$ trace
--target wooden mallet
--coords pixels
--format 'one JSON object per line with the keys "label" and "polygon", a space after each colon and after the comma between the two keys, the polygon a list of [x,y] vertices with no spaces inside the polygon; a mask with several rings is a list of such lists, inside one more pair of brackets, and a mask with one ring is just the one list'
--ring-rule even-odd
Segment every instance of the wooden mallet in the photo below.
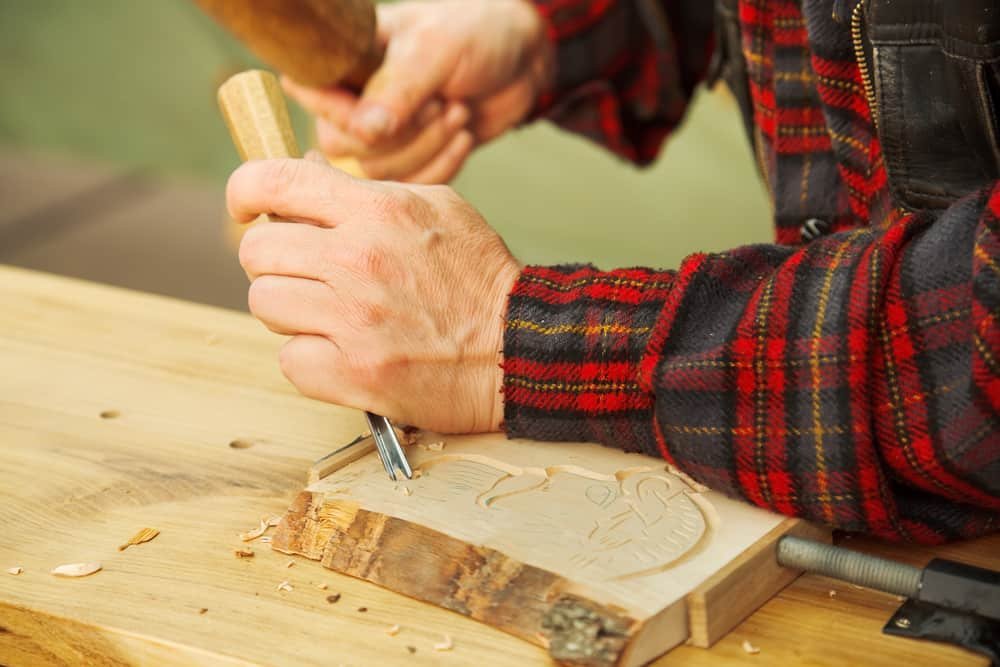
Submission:
{"label": "wooden mallet", "polygon": [[[301,84],[316,87],[344,85],[360,88],[380,64],[383,54],[375,41],[376,22],[374,4],[368,0],[195,0],[199,6],[244,42],[255,55]],[[273,75],[256,69],[233,76],[219,88],[219,102],[243,160],[279,157],[299,157],[299,151],[291,131],[282,95]],[[332,162],[335,166],[355,176],[365,175],[356,159],[348,158]]]}

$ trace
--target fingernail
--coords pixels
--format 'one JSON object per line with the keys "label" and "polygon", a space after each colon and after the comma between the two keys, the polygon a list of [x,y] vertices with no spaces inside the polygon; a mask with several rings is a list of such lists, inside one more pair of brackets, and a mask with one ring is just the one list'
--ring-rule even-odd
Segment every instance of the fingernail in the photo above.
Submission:
{"label": "fingernail", "polygon": [[391,133],[392,127],[392,119],[385,108],[378,106],[372,106],[362,112],[358,121],[361,129],[372,138],[376,138],[384,136]]}
{"label": "fingernail", "polygon": [[453,130],[465,125],[469,118],[469,111],[467,107],[461,103],[450,108],[447,113],[445,121],[448,128]]}

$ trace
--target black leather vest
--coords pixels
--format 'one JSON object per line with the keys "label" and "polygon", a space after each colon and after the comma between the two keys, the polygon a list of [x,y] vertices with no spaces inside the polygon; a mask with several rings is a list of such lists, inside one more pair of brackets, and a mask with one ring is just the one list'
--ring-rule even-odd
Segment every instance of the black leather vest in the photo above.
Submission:
{"label": "black leather vest", "polygon": [[[913,210],[943,208],[962,196],[1000,179],[1000,0],[863,0],[853,15],[842,18],[851,30],[883,151],[894,204]],[[717,51],[713,71],[726,80],[740,104],[746,118],[752,118],[737,16],[738,0],[717,0]]]}

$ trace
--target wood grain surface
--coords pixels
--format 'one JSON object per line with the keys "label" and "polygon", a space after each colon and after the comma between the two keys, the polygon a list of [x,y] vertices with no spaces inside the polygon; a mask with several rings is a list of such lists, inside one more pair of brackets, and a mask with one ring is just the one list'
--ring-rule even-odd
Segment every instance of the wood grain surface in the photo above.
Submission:
{"label": "wood grain surface", "polygon": [[[506,439],[502,434],[456,435],[418,433],[407,452],[415,478],[390,485],[376,453],[349,462],[309,487],[298,497],[277,528],[272,546],[280,551],[320,560],[327,567],[457,612],[550,649],[553,658],[571,663],[585,659],[591,667],[641,665],[685,641],[691,633],[715,641],[796,577],[796,572],[766,565],[768,554],[773,563],[776,542],[787,530],[801,531],[798,522],[740,503],[703,488],[657,459],[585,443],[547,443]],[[698,614],[690,618],[686,597],[696,589]],[[826,539],[823,531],[813,529],[810,534]]]}
{"label": "wood grain surface", "polygon": [[[278,372],[275,356],[280,341],[248,317],[203,306],[14,269],[0,268],[0,517],[0,663],[7,665],[548,665],[545,650],[464,617],[321,568],[320,564],[275,553],[265,544],[253,544],[254,558],[237,559],[238,534],[256,526],[261,516],[283,513],[303,485],[309,464],[364,430],[361,415],[299,397]],[[880,629],[897,603],[893,598],[805,575],[711,648],[678,647],[656,665],[985,665],[985,660],[951,647],[881,636]],[[935,550],[852,541],[853,546],[922,564],[936,554],[1000,568],[1000,539],[994,537]],[[57,564],[101,560],[105,569],[84,579],[61,579],[47,574]],[[145,526],[162,531],[153,541],[118,552],[116,547]],[[454,638],[452,651],[434,651],[444,632]],[[746,638],[762,651],[748,656],[740,647]],[[19,576],[3,572],[16,565],[25,569]],[[396,636],[385,631],[396,623],[402,627]],[[276,590],[287,579],[293,590]]]}

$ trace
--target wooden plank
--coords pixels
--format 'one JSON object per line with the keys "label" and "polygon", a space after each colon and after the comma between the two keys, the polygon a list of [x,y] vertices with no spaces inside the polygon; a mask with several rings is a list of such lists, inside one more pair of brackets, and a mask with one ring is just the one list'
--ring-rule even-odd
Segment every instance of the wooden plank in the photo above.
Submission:
{"label": "wooden plank", "polygon": [[778,566],[776,549],[778,540],[786,534],[828,543],[831,538],[830,531],[805,522],[788,519],[782,523],[695,589],[687,598],[691,644],[703,648],[712,646],[754,611],[795,579],[800,572]]}
{"label": "wooden plank", "polygon": [[[310,463],[366,429],[362,415],[299,397],[278,371],[274,356],[281,341],[247,317],[236,313],[0,266],[0,514],[0,629],[0,665],[332,665],[551,665],[545,650],[478,622],[337,573],[302,558],[286,569],[287,558],[257,543],[253,559],[237,560],[231,550],[243,544],[235,535],[256,525],[259,517],[288,509]],[[802,576],[709,649],[680,646],[654,664],[659,667],[783,664],[956,667],[986,665],[986,660],[954,647],[882,636],[879,630],[897,604],[894,598],[808,575]],[[1000,536],[931,549],[851,539],[850,546],[920,564],[937,555],[1000,569]],[[56,564],[100,559],[106,569],[83,580],[56,579],[46,573]],[[154,541],[118,553],[117,546],[144,525],[163,531]],[[454,638],[455,649],[442,654],[431,649],[446,632]],[[761,655],[749,656],[739,647],[745,638],[761,648]],[[295,590],[278,593],[276,585],[287,578]],[[18,564],[26,571],[17,577],[1,571]],[[384,630],[397,622],[403,630],[392,637]],[[336,605],[325,602],[331,591],[343,596]],[[117,410],[117,418],[101,419],[101,411]],[[250,447],[230,448],[237,438]]]}
{"label": "wooden plank", "polygon": [[[327,567],[469,616],[526,640],[549,646],[555,658],[571,661],[585,655],[592,664],[643,664],[688,638],[685,596],[706,579],[710,585],[699,593],[701,615],[716,634],[733,627],[795,576],[774,566],[775,576],[757,576],[780,533],[799,525],[703,489],[669,470],[664,461],[587,444],[508,441],[498,434],[441,437],[424,432],[408,453],[416,478],[390,487],[374,453],[345,464],[305,490],[289,510],[275,534],[274,549],[319,560]],[[579,632],[581,614],[601,630]],[[732,587],[751,585],[752,595],[730,595]]]}
{"label": "wooden plank", "polygon": [[[816,667],[924,666],[985,667],[989,664],[984,657],[953,646],[932,642],[903,639],[882,634],[881,629],[900,603],[893,595],[879,593],[822,577],[803,575],[718,642],[711,650],[690,646],[679,647],[656,663],[656,667],[739,665],[808,665]],[[995,569],[1000,559],[1000,535],[964,544],[959,553],[989,555]],[[761,650],[758,655],[748,655],[741,646],[745,640]],[[928,550],[910,545],[907,550],[928,556]],[[884,545],[866,541],[879,554]]]}
{"label": "wooden plank", "polygon": [[[217,664],[324,665],[333,663],[435,665],[441,657],[431,649],[446,631],[454,637],[456,657],[513,666],[540,662],[545,652],[474,622],[327,570],[306,560],[286,569],[288,559],[257,543],[253,559],[236,559],[233,549],[244,545],[236,535],[255,526],[260,516],[282,513],[302,486],[310,462],[366,428],[361,414],[300,397],[281,375],[274,357],[281,341],[249,318],[230,312],[17,270],[0,269],[0,443],[0,518],[5,534],[0,543],[0,628],[0,664]],[[81,580],[58,579],[47,572],[57,564],[101,560],[105,570]],[[118,553],[117,546],[145,525],[162,531],[154,541]],[[397,622],[404,628],[395,638],[383,631]],[[2,572],[13,565],[25,568],[19,577]],[[283,579],[292,583],[291,593],[275,590]],[[237,438],[253,444],[243,449],[228,446]],[[325,602],[332,591],[343,595],[337,605]],[[107,409],[119,414],[110,420],[99,417]]]}

